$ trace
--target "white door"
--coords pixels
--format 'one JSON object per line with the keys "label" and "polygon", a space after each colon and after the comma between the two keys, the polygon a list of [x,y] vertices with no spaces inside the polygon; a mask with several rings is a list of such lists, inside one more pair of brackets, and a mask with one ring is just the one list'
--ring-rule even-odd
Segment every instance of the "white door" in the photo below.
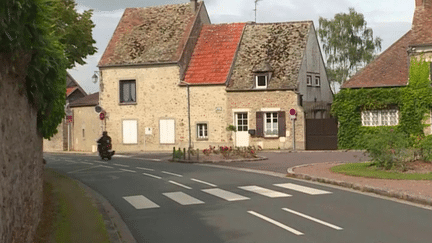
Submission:
{"label": "white door", "polygon": [[175,124],[173,119],[162,119],[164,120],[160,120],[159,128],[160,130],[160,144],[174,144],[175,142]]}
{"label": "white door", "polygon": [[235,146],[238,147],[245,147],[249,146],[249,142],[248,125],[248,113],[242,113],[235,113],[235,121],[237,133],[236,131],[235,136]]}

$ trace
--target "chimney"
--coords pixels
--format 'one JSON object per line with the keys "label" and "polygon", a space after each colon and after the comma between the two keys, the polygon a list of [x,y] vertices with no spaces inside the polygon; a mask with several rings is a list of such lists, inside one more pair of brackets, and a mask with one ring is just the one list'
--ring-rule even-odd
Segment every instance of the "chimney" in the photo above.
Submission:
{"label": "chimney", "polygon": [[191,7],[194,14],[195,12],[196,14],[197,10],[198,5],[197,0],[190,0],[191,3]]}
{"label": "chimney", "polygon": [[413,38],[410,43],[411,45],[432,44],[432,0],[415,0],[415,9],[412,26]]}

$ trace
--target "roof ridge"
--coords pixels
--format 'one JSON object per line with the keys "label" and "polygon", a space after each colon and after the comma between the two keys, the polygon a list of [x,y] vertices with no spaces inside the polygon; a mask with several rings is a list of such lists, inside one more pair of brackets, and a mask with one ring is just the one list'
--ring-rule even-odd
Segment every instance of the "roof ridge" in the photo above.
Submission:
{"label": "roof ridge", "polygon": [[128,9],[146,9],[157,8],[161,8],[169,6],[176,6],[187,5],[191,3],[189,2],[185,3],[171,4],[158,5],[154,6],[140,7],[135,7],[125,8],[125,10]]}
{"label": "roof ridge", "polygon": [[246,22],[246,24],[251,25],[263,25],[280,24],[285,24],[302,23],[313,23],[313,20],[304,20],[300,21],[294,21],[278,22],[261,23],[251,22]]}

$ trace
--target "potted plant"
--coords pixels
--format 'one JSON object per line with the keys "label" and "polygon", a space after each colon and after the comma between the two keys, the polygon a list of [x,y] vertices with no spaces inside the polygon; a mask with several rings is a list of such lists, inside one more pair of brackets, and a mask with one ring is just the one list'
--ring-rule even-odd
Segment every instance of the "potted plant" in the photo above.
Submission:
{"label": "potted plant", "polygon": [[236,132],[236,127],[233,125],[227,125],[229,126],[225,129],[228,131],[231,131],[231,135],[230,140],[231,142],[233,140],[232,136],[232,132]]}

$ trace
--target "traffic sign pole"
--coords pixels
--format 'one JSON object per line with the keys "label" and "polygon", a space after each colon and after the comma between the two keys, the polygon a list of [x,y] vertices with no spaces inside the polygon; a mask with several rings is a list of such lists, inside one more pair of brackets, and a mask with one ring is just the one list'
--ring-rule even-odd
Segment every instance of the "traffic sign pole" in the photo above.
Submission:
{"label": "traffic sign pole", "polygon": [[296,148],[295,147],[295,127],[296,113],[295,109],[290,109],[290,118],[292,121],[292,130],[293,138],[292,142],[293,146],[293,150],[294,152]]}

